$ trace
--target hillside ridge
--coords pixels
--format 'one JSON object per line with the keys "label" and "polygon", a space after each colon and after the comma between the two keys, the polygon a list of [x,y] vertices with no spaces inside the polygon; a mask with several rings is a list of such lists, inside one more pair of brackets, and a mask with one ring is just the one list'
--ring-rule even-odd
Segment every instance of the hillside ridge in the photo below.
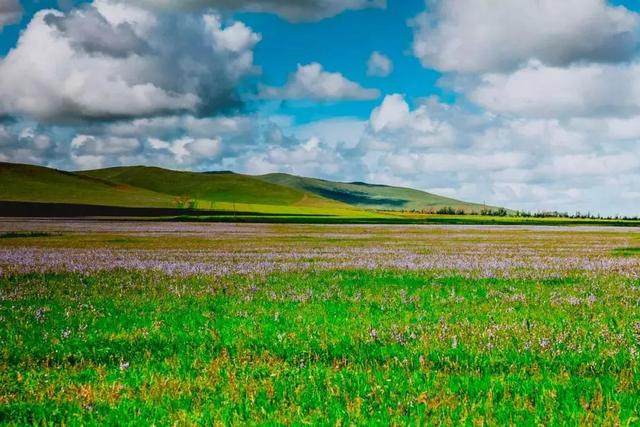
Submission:
{"label": "hillside ridge", "polygon": [[131,207],[175,208],[238,210],[262,212],[303,212],[309,214],[353,214],[377,211],[411,211],[434,212],[444,208],[478,212],[487,206],[475,203],[470,203],[411,188],[361,182],[340,182],[281,173],[250,175],[226,171],[214,171],[200,172],[175,170],[152,166],[118,166],[92,170],[66,171],[35,165],[0,162],[0,201],[63,203]]}

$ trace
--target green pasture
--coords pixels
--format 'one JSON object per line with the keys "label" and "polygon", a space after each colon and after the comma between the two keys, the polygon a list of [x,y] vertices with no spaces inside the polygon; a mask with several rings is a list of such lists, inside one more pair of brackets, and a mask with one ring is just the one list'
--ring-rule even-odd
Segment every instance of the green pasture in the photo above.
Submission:
{"label": "green pasture", "polygon": [[0,279],[0,424],[70,425],[309,424],[340,425],[358,424],[531,425],[634,425],[640,422],[640,349],[639,284],[638,279],[565,277],[545,280],[503,279],[472,279],[421,273],[373,270],[361,271],[290,273],[218,279],[209,277],[169,277],[154,273],[42,274],[7,276]]}

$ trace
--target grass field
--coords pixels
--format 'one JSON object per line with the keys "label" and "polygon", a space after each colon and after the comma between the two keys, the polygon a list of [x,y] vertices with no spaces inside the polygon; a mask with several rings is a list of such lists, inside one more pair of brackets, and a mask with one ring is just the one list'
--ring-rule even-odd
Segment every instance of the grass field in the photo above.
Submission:
{"label": "grass field", "polygon": [[331,199],[343,202],[363,209],[386,210],[417,210],[436,211],[441,208],[447,207],[455,209],[461,209],[467,212],[479,212],[487,206],[479,204],[470,203],[441,196],[410,188],[397,187],[384,185],[376,185],[359,182],[347,183],[330,181],[287,174],[274,173],[256,177],[265,181],[311,193]]}
{"label": "grass field", "polygon": [[266,182],[251,176],[231,173],[201,173],[185,172],[149,167],[122,167],[72,173],[38,166],[4,163],[0,162],[0,201],[82,204],[127,207],[172,208],[189,208],[207,210],[226,210],[232,215],[236,211],[285,214],[338,216],[351,217],[383,217],[385,214],[375,214],[341,202],[328,199],[300,190]]}
{"label": "grass field", "polygon": [[175,171],[158,168],[157,167],[120,167],[81,172],[83,175],[157,192],[165,193],[175,196],[189,196],[204,208],[216,207],[216,204],[223,203],[230,206],[234,203],[239,203],[251,205],[294,206],[302,208],[323,208],[330,212],[332,209],[357,210],[348,205],[319,197],[307,192],[262,181],[250,176],[232,173],[200,173]]}
{"label": "grass field", "polygon": [[553,227],[231,224],[101,221],[42,221],[0,221],[0,422],[6,424],[310,424],[633,425],[640,423],[640,233],[637,229]]}

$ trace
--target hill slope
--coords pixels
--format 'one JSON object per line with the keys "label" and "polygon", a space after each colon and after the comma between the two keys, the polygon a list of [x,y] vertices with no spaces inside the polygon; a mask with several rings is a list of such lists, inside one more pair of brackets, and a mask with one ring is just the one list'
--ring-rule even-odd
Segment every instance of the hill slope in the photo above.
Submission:
{"label": "hill slope", "polygon": [[167,208],[178,208],[177,199],[192,200],[194,208],[257,213],[329,215],[368,217],[383,215],[363,209],[406,210],[420,210],[435,211],[443,206],[477,212],[484,206],[455,200],[412,189],[361,183],[343,183],[283,174],[252,176],[226,172],[195,173],[140,166],[110,168],[72,173],[43,167],[19,164],[0,163],[0,201],[17,202],[59,203],[124,207]]}
{"label": "hill slope", "polygon": [[355,210],[352,206],[324,198],[305,191],[280,185],[276,183],[270,183],[251,176],[227,172],[203,173],[176,171],[154,167],[137,166],[133,167],[118,167],[79,172],[83,176],[89,177],[148,190],[173,196],[187,196],[197,200],[202,207],[209,207],[213,204],[223,207],[231,203],[270,206],[289,206],[313,208],[320,208],[330,210],[340,209]]}
{"label": "hill slope", "polygon": [[409,188],[361,183],[343,183],[279,173],[257,176],[262,180],[315,194],[330,199],[342,202],[365,209],[396,210],[422,210],[435,211],[444,207],[450,207],[456,209],[463,209],[469,212],[476,212],[481,210],[484,206],[480,204],[469,203]]}
{"label": "hill slope", "polygon": [[131,207],[170,207],[174,205],[172,196],[147,190],[109,182],[103,180],[49,168],[22,164],[0,163],[0,200],[7,201],[54,203],[69,203]]}

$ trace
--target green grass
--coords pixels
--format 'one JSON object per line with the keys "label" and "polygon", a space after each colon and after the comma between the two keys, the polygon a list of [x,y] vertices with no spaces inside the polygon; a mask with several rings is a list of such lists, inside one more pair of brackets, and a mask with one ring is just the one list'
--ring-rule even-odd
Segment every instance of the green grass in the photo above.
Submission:
{"label": "green grass", "polygon": [[211,174],[173,171],[164,169],[147,167],[130,167],[112,168],[76,173],[66,172],[43,167],[18,164],[0,163],[0,201],[54,203],[65,203],[133,207],[175,208],[179,206],[177,198],[188,197],[195,200],[195,209],[307,215],[354,216],[370,217],[383,215],[366,212],[354,207],[305,192],[265,182],[249,176],[230,173],[219,173]]}
{"label": "green grass", "polygon": [[321,208],[328,210],[337,209],[355,209],[347,205],[318,197],[306,192],[262,181],[250,176],[232,173],[201,173],[174,171],[159,168],[138,166],[140,167],[121,167],[82,172],[83,175],[89,176],[175,196],[188,196],[199,201],[199,208],[215,208],[217,203],[231,204],[236,203],[257,205],[286,206]]}
{"label": "green grass", "polygon": [[612,251],[613,254],[619,256],[631,257],[636,256],[640,256],[640,247],[624,247],[622,248],[617,248]]}
{"label": "green grass", "polygon": [[32,238],[49,237],[53,235],[53,234],[45,232],[5,232],[0,234],[0,239],[6,239],[27,238]]}
{"label": "green grass", "polygon": [[344,183],[296,176],[287,174],[276,173],[264,175],[257,177],[265,181],[316,194],[320,196],[350,204],[365,209],[390,210],[424,210],[435,211],[441,208],[448,207],[473,212],[479,212],[484,206],[480,204],[469,203],[413,189],[400,187],[362,183]]}
{"label": "green grass", "polygon": [[133,207],[174,207],[172,196],[130,186],[116,184],[98,179],[43,167],[18,164],[0,163],[0,201],[15,201],[53,203],[71,203]]}
{"label": "green grass", "polygon": [[[513,226],[577,226],[626,227],[640,227],[640,221],[634,220],[581,219],[557,218],[512,217],[471,215],[438,215],[434,214],[420,215],[407,215],[398,213],[386,212],[354,211],[336,211],[335,215],[327,215],[321,210],[306,209],[300,211],[281,209],[278,213],[288,215],[272,215],[268,216],[250,215],[233,215],[231,212],[216,216],[202,215],[196,216],[184,215],[179,217],[163,218],[155,218],[155,220],[168,221],[265,223],[326,224],[353,224],[442,225],[490,225]],[[242,209],[246,211],[250,209]]]}
{"label": "green grass", "polygon": [[11,424],[210,424],[217,421],[226,424],[459,424],[520,425],[594,424],[627,425],[640,423],[640,327],[637,308],[637,279],[568,277],[548,280],[476,279],[377,270],[275,274],[264,277],[206,278],[174,278],[148,273],[111,272],[87,276],[72,274],[24,275],[1,278],[0,422]]}

